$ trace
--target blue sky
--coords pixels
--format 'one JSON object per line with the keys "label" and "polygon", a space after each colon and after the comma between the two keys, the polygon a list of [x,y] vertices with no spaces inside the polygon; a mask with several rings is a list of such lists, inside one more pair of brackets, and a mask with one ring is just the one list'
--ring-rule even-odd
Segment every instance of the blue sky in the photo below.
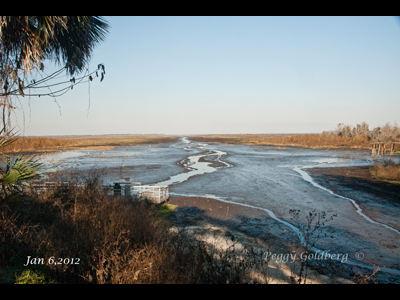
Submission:
{"label": "blue sky", "polygon": [[[141,134],[157,133],[162,134],[265,133],[319,133],[325,130],[333,130],[339,122],[354,125],[365,121],[372,127],[400,121],[400,20],[396,17],[126,17],[106,17],[111,27],[106,40],[94,50],[89,70],[94,70],[98,63],[105,63],[106,73],[104,81],[94,80],[90,86],[90,110],[88,84],[78,86],[57,100],[61,108],[61,116],[54,99],[47,97],[20,98],[23,109],[16,113],[20,133],[28,135]],[[45,62],[46,71],[50,73],[53,67]]]}

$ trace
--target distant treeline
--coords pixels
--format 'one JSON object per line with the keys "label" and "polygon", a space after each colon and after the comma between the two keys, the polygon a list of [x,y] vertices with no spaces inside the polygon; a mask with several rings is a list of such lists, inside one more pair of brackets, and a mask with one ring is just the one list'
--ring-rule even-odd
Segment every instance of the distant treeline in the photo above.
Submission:
{"label": "distant treeline", "polygon": [[[278,135],[268,134],[264,135],[256,134],[218,134],[208,135],[190,136],[192,140],[204,142],[215,142],[227,144],[237,144],[275,146],[285,146],[326,149],[371,149],[371,143],[375,141],[393,141],[400,142],[400,129],[396,124],[391,126],[389,122],[384,126],[375,128],[370,131],[368,124],[364,122],[362,124],[358,124],[354,127],[350,125],[346,125],[339,123],[336,129],[332,131],[326,131],[320,134],[292,134]],[[395,151],[400,150],[399,145],[395,145]]]}
{"label": "distant treeline", "polygon": [[330,135],[334,135],[346,137],[363,137],[368,138],[369,141],[379,141],[384,142],[393,141],[396,139],[400,138],[400,128],[396,122],[394,126],[388,123],[381,127],[379,126],[369,131],[369,125],[365,122],[360,123],[355,126],[347,125],[342,124],[344,123],[339,123],[336,129],[332,131],[323,132],[323,134]]}

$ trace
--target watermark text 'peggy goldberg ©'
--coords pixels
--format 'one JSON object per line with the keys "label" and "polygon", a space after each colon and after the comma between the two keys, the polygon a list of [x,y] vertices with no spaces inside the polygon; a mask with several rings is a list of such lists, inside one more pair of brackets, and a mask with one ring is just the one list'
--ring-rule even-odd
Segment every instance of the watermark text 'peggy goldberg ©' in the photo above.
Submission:
{"label": "watermark text 'peggy goldberg \u00a9'", "polygon": [[[318,260],[320,261],[325,260],[332,260],[339,261],[343,263],[347,261],[348,257],[348,254],[338,253],[328,253],[331,251],[329,250],[322,251],[318,250],[312,253],[308,252],[304,252],[300,253],[299,257],[302,262],[309,260]],[[297,253],[288,253],[284,254],[280,253],[278,254],[270,252],[263,253],[263,258],[266,260],[271,260],[284,263],[290,262],[291,263],[295,262],[297,258]]]}

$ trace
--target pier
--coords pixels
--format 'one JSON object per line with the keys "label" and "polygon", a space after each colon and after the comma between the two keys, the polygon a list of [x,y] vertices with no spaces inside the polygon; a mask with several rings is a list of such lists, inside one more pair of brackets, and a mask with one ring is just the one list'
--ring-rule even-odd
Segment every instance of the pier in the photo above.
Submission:
{"label": "pier", "polygon": [[372,148],[371,155],[373,156],[386,155],[388,151],[390,152],[390,156],[392,156],[394,153],[395,144],[400,144],[400,142],[374,142],[376,143],[372,143]]}

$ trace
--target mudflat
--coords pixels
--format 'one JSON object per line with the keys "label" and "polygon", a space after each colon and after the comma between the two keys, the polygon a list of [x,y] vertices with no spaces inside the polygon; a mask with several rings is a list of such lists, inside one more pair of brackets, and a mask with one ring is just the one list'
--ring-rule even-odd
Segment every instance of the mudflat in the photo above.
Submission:
{"label": "mudflat", "polygon": [[353,194],[358,191],[361,196],[361,193],[366,193],[375,196],[373,200],[385,203],[390,203],[396,205],[400,205],[400,184],[385,182],[385,181],[374,178],[371,174],[368,166],[354,166],[350,167],[341,167],[317,168],[307,169],[307,171],[317,183],[331,190],[335,193],[349,198],[349,190],[353,190]]}
{"label": "mudflat", "polygon": [[[171,196],[168,203],[177,206],[172,214],[172,221],[175,226],[192,230],[199,236],[214,235],[214,242],[222,237],[226,240],[232,237],[247,246],[253,245],[256,240],[266,242],[269,251],[288,253],[296,250],[295,242],[298,238],[283,226],[271,219],[265,211],[224,202],[215,199],[203,197],[193,197]],[[339,167],[306,169],[314,181],[340,195],[355,199],[362,208],[364,213],[374,218],[378,214],[373,208],[379,206],[400,206],[400,185],[390,183],[373,178],[369,171],[369,167],[353,166],[355,167]],[[350,283],[359,269],[341,264],[337,264],[335,269],[341,269],[340,275],[336,278],[343,283]],[[330,283],[329,267],[320,264],[314,266],[314,282]],[[379,283],[399,283],[398,275],[378,272],[376,276]],[[397,251],[397,246],[389,242],[381,246],[388,251]],[[280,271],[290,274],[292,265],[288,264],[284,266],[279,266]],[[289,276],[282,275],[278,281],[287,282]],[[400,230],[398,222],[390,225]],[[364,270],[365,275],[371,274],[372,270]]]}

